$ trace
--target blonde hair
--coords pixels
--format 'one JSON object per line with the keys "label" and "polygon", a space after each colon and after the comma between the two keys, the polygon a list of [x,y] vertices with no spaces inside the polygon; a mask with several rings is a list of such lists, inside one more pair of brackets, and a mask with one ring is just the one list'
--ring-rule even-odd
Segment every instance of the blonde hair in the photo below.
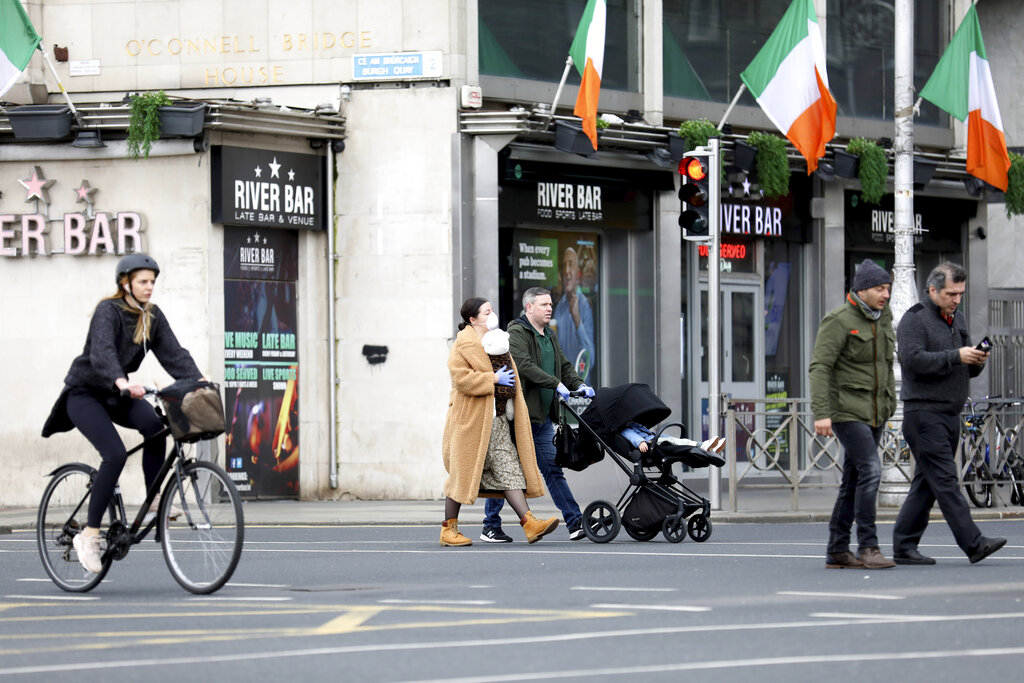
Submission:
{"label": "blonde hair", "polygon": [[153,324],[151,307],[148,303],[141,309],[128,303],[126,299],[127,294],[124,287],[129,284],[132,275],[139,271],[135,271],[120,277],[118,281],[118,290],[112,295],[104,298],[103,300],[115,300],[120,308],[133,314],[138,318],[133,335],[133,342],[138,345],[150,340]]}

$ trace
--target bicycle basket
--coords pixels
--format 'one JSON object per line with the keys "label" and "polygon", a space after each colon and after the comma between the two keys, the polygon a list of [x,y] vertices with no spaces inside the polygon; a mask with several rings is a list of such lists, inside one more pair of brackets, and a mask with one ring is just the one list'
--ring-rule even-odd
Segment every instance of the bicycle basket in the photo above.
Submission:
{"label": "bicycle basket", "polygon": [[210,382],[191,380],[179,380],[160,391],[158,395],[164,408],[172,435],[177,441],[192,442],[216,437],[225,432],[225,421],[223,405],[218,384]]}

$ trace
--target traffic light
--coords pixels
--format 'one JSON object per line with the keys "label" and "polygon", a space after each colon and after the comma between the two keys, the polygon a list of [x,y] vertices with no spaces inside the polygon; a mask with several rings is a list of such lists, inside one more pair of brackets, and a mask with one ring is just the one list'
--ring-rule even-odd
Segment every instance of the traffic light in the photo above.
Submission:
{"label": "traffic light", "polygon": [[704,148],[699,149],[686,153],[680,161],[678,169],[681,177],[681,182],[678,194],[681,202],[678,224],[684,231],[684,239],[695,241],[704,241],[710,239],[712,196],[710,184],[713,170],[710,151]]}

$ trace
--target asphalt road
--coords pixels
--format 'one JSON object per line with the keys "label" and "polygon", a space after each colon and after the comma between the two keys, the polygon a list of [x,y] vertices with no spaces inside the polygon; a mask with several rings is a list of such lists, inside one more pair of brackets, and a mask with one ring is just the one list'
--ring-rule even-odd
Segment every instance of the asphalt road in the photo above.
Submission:
{"label": "asphalt road", "polygon": [[[30,531],[0,536],[0,680],[144,681],[217,680],[278,681],[383,681],[630,680],[798,681],[851,679],[904,680],[1019,680],[1024,666],[1024,520],[982,522],[985,533],[1010,538],[1007,548],[973,567],[954,545],[945,524],[932,522],[920,550],[940,560],[936,566],[870,570],[824,570],[825,524],[718,524],[706,543],[635,542],[623,533],[610,545],[565,541],[563,533],[529,547],[514,528],[515,544],[441,549],[436,526],[314,527],[250,527],[240,566],[231,583],[213,596],[194,596],[181,590],[168,573],[156,542],[137,545],[96,590],[84,595],[62,593],[45,578]],[[881,524],[882,550],[890,553],[891,525]],[[480,527],[468,527],[474,540]]]}

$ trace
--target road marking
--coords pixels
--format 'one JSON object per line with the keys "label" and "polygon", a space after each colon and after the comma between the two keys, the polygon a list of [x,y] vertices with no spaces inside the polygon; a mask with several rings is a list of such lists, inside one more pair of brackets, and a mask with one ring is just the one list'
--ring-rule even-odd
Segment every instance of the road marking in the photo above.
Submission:
{"label": "road marking", "polygon": [[15,580],[18,582],[40,582],[49,583],[52,581],[47,578],[38,578],[26,577],[24,578],[19,578]]}
{"label": "road marking", "polygon": [[[301,649],[270,652],[264,650],[189,657],[168,657],[88,662],[79,660],[73,663],[0,668],[0,675],[51,673],[148,667],[191,666],[214,663],[242,662],[303,657],[468,647],[494,647],[575,641],[593,642],[599,637],[617,641],[624,638],[687,633],[732,632],[780,629],[818,629],[829,626],[861,626],[872,623],[882,624],[893,623],[887,619],[861,620],[805,621],[770,623],[705,625],[605,631],[596,631],[487,639],[374,644]],[[784,657],[684,663],[664,666],[673,667],[665,670],[705,669],[810,663],[896,659],[920,659],[965,656],[1007,656],[1024,654],[1024,647],[998,649],[896,653],[863,653],[798,657]],[[507,674],[500,677],[457,679],[461,681],[482,681],[523,680],[530,677],[540,678],[595,677],[605,673],[651,673],[663,670],[655,666],[608,670]],[[956,615],[949,617],[949,621],[969,621],[979,619],[1022,619],[1024,612],[982,615]],[[64,644],[61,652],[72,650]],[[241,634],[238,639],[249,638]]]}
{"label": "road marking", "polygon": [[792,591],[777,591],[777,595],[807,597],[831,597],[861,599],[888,600],[903,600],[904,596],[884,594],[854,593],[832,592]]}
{"label": "road marking", "polygon": [[678,592],[677,588],[637,587],[600,587],[578,586],[573,586],[569,590],[592,591],[611,591],[634,592]]}
{"label": "road marking", "polygon": [[830,663],[899,661],[945,659],[964,657],[1018,656],[1024,653],[1024,647],[971,649],[953,651],[880,652],[853,654],[790,656],[719,660],[639,666],[538,672],[534,671],[490,676],[475,676],[459,678],[423,679],[405,683],[497,683],[506,681],[547,680],[559,678],[595,678],[605,676],[634,676],[646,674],[687,671],[736,669],[771,666],[786,666]]}
{"label": "road marking", "polygon": [[294,599],[290,597],[266,597],[252,596],[248,597],[244,596],[194,596],[185,599],[189,601],[207,602],[226,601],[231,601],[248,602],[252,601],[281,602],[290,601]]}
{"label": "road marking", "polygon": [[421,600],[399,599],[381,599],[377,603],[388,604],[416,604],[439,605],[466,605],[473,606],[492,605],[496,602],[489,600]]}
{"label": "road marking", "polygon": [[241,583],[229,582],[225,585],[232,587],[266,588],[275,588],[279,589],[286,588],[290,588],[291,586],[287,584],[274,584],[252,583]]}
{"label": "road marking", "polygon": [[695,612],[702,612],[711,611],[711,607],[697,606],[671,605],[660,606],[654,605],[635,605],[625,604],[599,603],[590,605],[591,608],[606,609],[639,610],[666,611]]}
{"label": "road marking", "polygon": [[314,635],[335,635],[353,632],[363,625],[366,621],[382,612],[385,608],[358,608],[341,615],[316,628],[310,632]]}
{"label": "road marking", "polygon": [[97,601],[101,598],[94,596],[71,596],[61,595],[49,596],[27,595],[16,595],[8,594],[3,597],[7,599],[33,600],[56,601]]}

